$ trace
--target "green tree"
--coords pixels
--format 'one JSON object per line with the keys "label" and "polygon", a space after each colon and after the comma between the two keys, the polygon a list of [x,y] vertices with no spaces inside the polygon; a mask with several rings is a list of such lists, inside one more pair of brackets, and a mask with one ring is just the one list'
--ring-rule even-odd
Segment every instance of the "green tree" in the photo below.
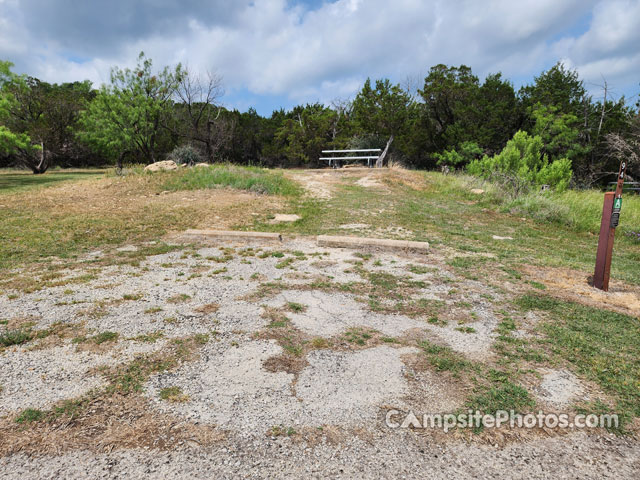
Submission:
{"label": "green tree", "polygon": [[82,115],[80,120],[82,127],[80,138],[95,146],[98,150],[113,158],[118,158],[119,167],[126,153],[132,153],[150,164],[158,159],[158,146],[163,127],[172,111],[172,98],[185,72],[180,64],[172,68],[166,66],[158,73],[152,73],[152,61],[141,52],[138,58],[138,64],[133,70],[113,67],[110,76],[111,84],[102,86],[97,95]]}
{"label": "green tree", "polygon": [[337,116],[336,112],[321,104],[317,103],[304,106],[297,106],[290,112],[286,114],[286,118],[276,132],[275,137],[275,146],[279,148],[284,158],[289,162],[295,164],[308,163],[317,161],[323,148],[331,145],[333,140],[333,126]]}
{"label": "green tree", "polygon": [[464,122],[470,115],[474,118],[478,117],[478,113],[471,114],[470,110],[476,108],[474,104],[479,87],[478,79],[467,66],[451,67],[440,64],[431,68],[425,80],[423,89],[418,92],[424,101],[424,106],[431,130],[430,135],[436,150],[440,151],[450,148],[454,148],[464,141],[474,141],[473,135],[469,132]]}
{"label": "green tree", "polygon": [[376,80],[374,89],[371,84],[371,80],[367,79],[352,103],[350,119],[352,121],[355,137],[350,140],[349,146],[353,148],[383,148],[388,141],[393,138],[393,150],[396,154],[400,154],[404,159],[415,158],[417,152],[415,148],[418,144],[416,137],[416,129],[419,113],[417,107],[410,94],[396,84],[392,84],[388,79]]}
{"label": "green tree", "polygon": [[483,151],[475,142],[465,141],[456,149],[447,150],[441,153],[437,153],[434,155],[437,160],[437,164],[444,167],[452,167],[454,168],[463,166],[478,158],[483,154]]}
{"label": "green tree", "polygon": [[14,86],[25,83],[25,77],[17,75],[11,71],[12,63],[7,61],[0,61],[0,149],[3,153],[10,154],[19,151],[26,151],[37,150],[37,147],[33,146],[29,135],[23,132],[16,131],[10,128],[12,110],[16,108],[17,102],[14,93]]}
{"label": "green tree", "polygon": [[589,151],[589,145],[584,145],[581,141],[581,120],[572,113],[561,113],[559,107],[553,106],[544,106],[539,103],[533,107],[531,115],[535,123],[532,129],[532,134],[540,137],[544,145],[543,150],[551,159],[562,158],[567,158],[573,162],[586,156]]}
{"label": "green tree", "polygon": [[352,119],[358,126],[361,132],[383,137],[399,136],[406,132],[409,111],[412,101],[411,96],[398,85],[392,85],[388,79],[376,80],[374,89],[371,85],[371,80],[367,79],[362,88],[355,98],[352,105]]}
{"label": "green tree", "polygon": [[[502,79],[501,73],[488,75],[476,93],[476,97],[472,104],[476,107],[467,113],[475,114],[474,118],[469,116],[465,126],[472,134],[472,140],[482,147],[487,153],[492,154],[499,152],[513,136],[521,124],[524,115],[513,87],[509,81]],[[473,122],[472,126],[469,121]]]}
{"label": "green tree", "polygon": [[560,191],[566,189],[572,176],[571,163],[567,158],[557,159],[550,162],[548,157],[543,151],[544,145],[540,136],[530,136],[526,131],[518,131],[501,152],[493,157],[486,156],[481,159],[472,161],[467,167],[468,173],[485,178],[493,178],[512,188],[511,192],[516,196],[525,191],[532,185],[539,186],[545,184],[549,185]]}
{"label": "green tree", "polygon": [[520,96],[526,108],[530,109],[537,104],[547,107],[552,106],[558,109],[559,112],[566,114],[573,114],[580,118],[583,111],[584,101],[586,94],[583,81],[579,77],[578,72],[570,69],[566,69],[563,63],[559,62],[550,69],[542,73],[538,77],[534,77],[534,84],[520,88]]}

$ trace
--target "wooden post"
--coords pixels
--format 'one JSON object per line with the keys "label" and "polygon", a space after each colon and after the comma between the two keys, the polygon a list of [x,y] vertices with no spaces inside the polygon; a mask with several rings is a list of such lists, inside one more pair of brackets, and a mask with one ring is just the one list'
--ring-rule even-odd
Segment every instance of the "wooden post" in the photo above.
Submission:
{"label": "wooden post", "polygon": [[[607,262],[609,255],[609,242],[613,243],[612,240],[610,224],[611,224],[611,218],[615,193],[613,192],[606,192],[605,194],[598,245],[595,270],[593,284],[596,288],[606,291],[608,290],[608,276],[605,283],[605,272],[610,272],[610,260]],[[609,268],[606,267],[608,263]]]}
{"label": "wooden post", "polygon": [[390,146],[394,139],[394,135],[391,135],[386,145],[384,150],[380,156],[378,158],[376,162],[376,168],[382,168],[384,160],[386,156]]}
{"label": "wooden post", "polygon": [[[622,199],[621,199],[626,167],[626,161],[621,162],[617,182],[616,191],[605,193],[597,253],[593,283],[594,287],[608,292],[613,248],[615,235]],[[614,216],[614,206],[616,211]]]}

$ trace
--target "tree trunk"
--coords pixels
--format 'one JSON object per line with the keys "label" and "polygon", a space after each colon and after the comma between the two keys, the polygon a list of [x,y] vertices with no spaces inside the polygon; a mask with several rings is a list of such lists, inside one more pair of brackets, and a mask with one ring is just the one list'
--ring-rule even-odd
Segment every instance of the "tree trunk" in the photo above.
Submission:
{"label": "tree trunk", "polygon": [[118,157],[116,165],[116,172],[117,174],[121,174],[123,169],[123,161],[125,156],[130,153],[129,150],[124,150],[126,151],[122,151]]}
{"label": "tree trunk", "polygon": [[41,174],[45,173],[48,168],[48,164],[46,154],[44,143],[41,140],[41,144],[40,161],[36,164],[32,164],[31,168],[34,174]]}
{"label": "tree trunk", "polygon": [[393,141],[394,137],[395,136],[391,135],[387,143],[385,148],[381,154],[376,161],[376,168],[381,168],[383,165],[384,160],[388,152],[390,146]]}

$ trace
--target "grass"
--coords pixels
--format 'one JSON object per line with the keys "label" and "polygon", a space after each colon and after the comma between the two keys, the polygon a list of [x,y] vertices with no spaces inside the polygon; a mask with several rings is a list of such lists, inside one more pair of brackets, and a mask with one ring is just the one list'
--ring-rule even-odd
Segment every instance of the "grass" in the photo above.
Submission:
{"label": "grass", "polygon": [[472,366],[471,362],[465,359],[460,355],[454,352],[448,347],[435,344],[432,343],[427,340],[423,340],[419,345],[427,356],[430,363],[438,371],[448,371],[455,375],[456,375]]}
{"label": "grass", "polygon": [[117,332],[105,331],[89,337],[84,336],[80,337],[76,337],[72,340],[74,344],[75,343],[92,343],[98,345],[105,343],[118,341],[119,335]]}
{"label": "grass", "polygon": [[187,294],[181,293],[183,294],[177,294],[172,296],[167,299],[167,303],[172,303],[176,304],[179,303],[183,303],[191,299],[191,296]]}
{"label": "grass", "polygon": [[32,332],[28,329],[20,328],[21,329],[8,330],[4,332],[0,333],[0,346],[7,347],[15,345],[20,345],[25,343],[31,340],[33,336]]}
{"label": "grass", "polygon": [[23,424],[29,423],[36,422],[44,418],[45,412],[35,409],[28,408],[24,410],[16,417],[15,422]]}
{"label": "grass", "polygon": [[495,415],[497,411],[509,411],[513,410],[517,412],[525,411],[535,406],[535,402],[527,390],[509,380],[509,375],[503,372],[491,369],[488,376],[489,383],[478,386],[474,391],[467,401],[467,408],[474,411],[479,411],[485,414]]}
{"label": "grass", "polygon": [[[365,188],[346,181],[335,186],[335,191],[329,200],[290,198],[287,211],[303,217],[295,223],[271,225],[266,217],[256,217],[252,229],[314,235],[322,234],[335,235],[345,234],[340,225],[358,223],[369,225],[374,236],[394,238],[399,227],[406,233],[401,238],[429,242],[435,247],[444,246],[460,253],[451,261],[454,267],[480,278],[484,271],[494,263],[518,276],[518,269],[521,264],[567,267],[588,272],[593,270],[602,205],[603,193],[596,190],[570,191],[527,197],[520,206],[504,197],[497,188],[465,175],[445,175],[435,172],[406,172],[388,171],[385,183],[386,191]],[[640,242],[628,232],[640,230],[640,196],[625,195],[615,249],[615,260],[612,266],[612,278],[640,285]],[[548,214],[533,204],[540,201],[559,208],[560,214]],[[509,236],[514,240],[504,241],[494,240],[492,235]],[[486,191],[481,195],[471,194],[470,189],[480,187]]]}
{"label": "grass", "polygon": [[[461,252],[485,252],[495,257],[503,269],[517,273],[517,266],[525,263],[590,271],[593,267],[603,193],[596,191],[570,191],[525,197],[516,203],[505,200],[495,188],[469,177],[428,172],[388,171],[385,181],[386,192],[355,185],[353,180],[337,184],[331,200],[320,200],[301,196],[299,187],[278,171],[225,165],[154,174],[134,174],[124,177],[110,177],[95,181],[101,175],[50,173],[73,182],[80,178],[93,178],[82,182],[72,201],[57,193],[55,198],[41,197],[41,192],[58,191],[47,187],[61,184],[45,182],[47,176],[2,173],[7,208],[0,209],[0,269],[41,261],[52,257],[73,258],[90,249],[160,238],[168,231],[195,228],[213,213],[198,202],[163,202],[162,191],[199,190],[226,186],[234,189],[253,190],[281,196],[286,202],[286,212],[299,214],[302,219],[291,224],[271,225],[268,220],[274,211],[282,211],[282,207],[265,203],[261,209],[233,204],[222,212],[216,209],[215,214],[235,219],[235,228],[310,234],[339,234],[341,224],[366,223],[378,236],[393,237],[400,226],[411,240],[428,240],[435,246],[445,245]],[[640,285],[640,242],[628,232],[640,230],[640,196],[625,195],[611,276]],[[475,275],[484,268],[476,254],[467,261],[459,254],[453,265]],[[43,188],[24,188],[25,177],[41,181]],[[494,241],[493,234],[514,237],[513,241]],[[482,195],[471,194],[470,189],[479,186],[487,191]],[[251,217],[251,211],[260,213]]]}
{"label": "grass", "polygon": [[[45,261],[54,258],[73,259],[91,250],[126,244],[139,244],[144,241],[157,240],[168,232],[208,225],[217,218],[226,218],[243,222],[252,217],[251,212],[264,210],[268,206],[263,198],[245,196],[234,202],[234,189],[251,190],[261,193],[294,196],[300,193],[300,188],[280,173],[263,169],[227,165],[152,174],[137,174],[141,169],[129,169],[130,174],[124,177],[105,175],[103,171],[75,172],[54,172],[43,175],[32,175],[14,172],[0,172],[0,269],[13,268]],[[200,189],[199,193],[184,198],[171,195],[174,191]],[[228,186],[230,191],[207,194],[204,190],[217,186]],[[215,207],[211,208],[208,195],[216,195]],[[192,196],[199,197],[205,201],[194,202]],[[67,185],[73,183],[74,189],[70,190]]]}
{"label": "grass", "polygon": [[462,355],[445,346],[435,344],[425,340],[419,344],[431,365],[439,372],[447,372],[471,387],[471,391],[465,402],[465,410],[479,411],[483,414],[494,415],[498,410],[521,412],[530,411],[535,405],[534,399],[526,389],[514,382],[518,376],[517,368],[511,365],[504,369],[495,368],[485,363],[468,360]]}
{"label": "grass", "polygon": [[[143,392],[145,383],[152,374],[169,371],[178,367],[185,362],[195,359],[199,349],[208,339],[208,335],[195,335],[191,337],[175,338],[160,352],[149,354],[138,355],[131,362],[113,367],[101,367],[100,371],[105,377],[108,383],[106,387],[93,390],[81,397],[76,399],[66,400],[45,411],[28,408],[15,417],[15,421],[20,424],[26,424],[43,421],[52,422],[62,416],[66,416],[70,421],[84,413],[96,400],[115,395],[134,395]],[[168,391],[167,401],[185,401],[189,399],[185,396],[173,397],[174,394],[183,395],[179,387],[174,387]]]}
{"label": "grass", "polygon": [[566,302],[539,294],[530,294],[519,298],[518,305],[525,310],[535,310],[547,312],[549,320],[541,324],[539,328],[545,335],[544,344],[548,346],[553,354],[570,364],[574,371],[595,382],[607,393],[615,399],[617,412],[626,419],[640,416],[640,323],[637,318],[609,311],[597,309],[570,302]]}
{"label": "grass", "polygon": [[105,175],[106,170],[100,169],[51,169],[44,174],[36,175],[27,170],[5,169],[0,169],[0,195],[22,191],[42,187],[52,186],[62,182],[77,181],[85,179],[99,178]]}
{"label": "grass", "polygon": [[159,397],[164,400],[174,403],[178,403],[185,402],[189,400],[189,396],[183,393],[182,389],[177,386],[172,386],[161,389],[159,393]]}
{"label": "grass", "polygon": [[161,185],[162,189],[167,191],[190,190],[225,187],[263,194],[289,196],[298,196],[302,193],[300,187],[295,183],[285,178],[280,172],[256,167],[242,167],[229,164],[223,164],[181,170],[176,173],[170,173]]}
{"label": "grass", "polygon": [[287,302],[286,306],[287,306],[288,310],[295,313],[300,313],[306,311],[307,307],[308,306],[295,302]]}

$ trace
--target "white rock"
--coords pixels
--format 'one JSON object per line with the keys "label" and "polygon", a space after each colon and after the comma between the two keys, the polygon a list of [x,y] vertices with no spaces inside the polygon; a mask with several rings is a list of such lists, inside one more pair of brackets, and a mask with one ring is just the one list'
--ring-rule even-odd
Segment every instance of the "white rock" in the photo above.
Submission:
{"label": "white rock", "polygon": [[144,168],[145,171],[153,172],[164,171],[176,170],[178,167],[174,161],[170,160],[156,162],[149,165]]}

